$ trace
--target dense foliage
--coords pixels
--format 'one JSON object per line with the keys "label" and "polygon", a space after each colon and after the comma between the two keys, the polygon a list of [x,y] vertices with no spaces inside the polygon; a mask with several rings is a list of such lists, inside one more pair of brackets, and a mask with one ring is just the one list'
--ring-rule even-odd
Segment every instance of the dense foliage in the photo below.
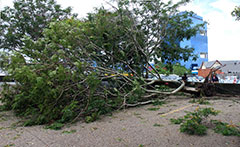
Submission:
{"label": "dense foliage", "polygon": [[23,39],[25,35],[36,41],[38,39],[42,37],[42,31],[48,26],[51,21],[56,20],[62,20],[71,16],[72,16],[71,12],[71,8],[62,9],[60,5],[56,4],[55,0],[14,0],[14,8],[6,7],[1,11],[0,32],[0,48],[3,49],[12,51],[13,50],[17,50],[24,46]]}
{"label": "dense foliage", "polygon": [[[187,47],[181,48],[178,43],[185,38],[188,39],[196,34],[203,24],[192,26],[192,20],[188,17],[194,15],[193,13],[178,13],[177,8],[188,1],[182,1],[176,4],[168,3],[164,3],[158,0],[146,1],[140,1],[130,0],[118,1],[117,7],[110,11],[103,8],[96,9],[95,13],[91,13],[84,19],[68,18],[70,10],[60,10],[60,5],[55,5],[54,1],[27,1],[21,0],[15,2],[15,10],[8,8],[4,9],[5,23],[2,33],[5,35],[2,42],[3,48],[11,50],[11,54],[7,56],[3,56],[5,60],[1,64],[3,69],[8,71],[9,77],[15,80],[16,86],[5,85],[2,94],[1,100],[4,104],[4,108],[13,110],[19,115],[29,118],[25,125],[50,123],[54,123],[57,128],[62,127],[61,123],[74,121],[78,118],[84,118],[88,122],[93,121],[103,114],[128,106],[135,106],[139,104],[145,104],[150,101],[153,102],[153,98],[157,98],[170,93],[159,90],[152,90],[151,84],[144,80],[143,76],[147,75],[151,72],[155,77],[156,73],[161,81],[158,71],[153,67],[153,71],[149,70],[150,60],[156,60],[160,58],[164,61],[174,61],[182,59],[187,60],[192,54],[192,49]],[[32,15],[23,13],[26,18],[31,17],[27,24],[24,19],[12,24],[12,20],[17,21],[17,12],[26,7],[31,7],[34,11]],[[32,17],[35,13],[45,15],[39,12],[44,12],[45,8],[52,10],[53,7],[60,11],[59,15],[45,18]],[[10,33],[10,30],[17,30],[12,26],[21,27],[20,31]],[[11,16],[11,20],[7,19],[7,16]],[[34,33],[30,32],[35,29]],[[7,40],[10,36],[11,40]],[[151,90],[147,89],[151,86]],[[43,24],[40,23],[44,20]]]}
{"label": "dense foliage", "polygon": [[[29,57],[28,61],[18,52],[11,56],[10,63],[5,65],[5,70],[13,77],[16,82],[16,86],[12,87],[6,85],[2,94],[2,100],[7,108],[15,110],[18,115],[31,117],[30,118],[26,125],[49,123],[55,120],[59,122],[67,122],[79,116],[87,116],[86,121],[93,121],[101,114],[109,112],[113,109],[120,108],[124,101],[123,96],[131,90],[131,95],[127,96],[128,98],[126,102],[132,103],[137,102],[140,95],[143,92],[139,90],[138,82],[130,77],[123,77],[118,71],[114,72],[106,67],[96,66],[96,60],[92,60],[98,57],[98,53],[93,53],[89,48],[91,41],[86,38],[85,27],[87,23],[72,19],[68,19],[63,21],[51,23],[49,29],[45,29],[43,33],[44,38],[35,41],[30,38],[26,38],[24,48],[22,48],[21,52]],[[135,87],[128,84],[127,82],[134,83]],[[112,77],[116,75],[116,79]],[[117,80],[120,76],[121,80]],[[104,75],[109,74],[109,76]]]}

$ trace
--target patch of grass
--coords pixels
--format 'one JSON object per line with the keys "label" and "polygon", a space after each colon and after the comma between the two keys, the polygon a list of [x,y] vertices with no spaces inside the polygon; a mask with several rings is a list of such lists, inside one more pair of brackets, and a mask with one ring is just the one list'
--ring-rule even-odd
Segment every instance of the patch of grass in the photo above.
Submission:
{"label": "patch of grass", "polygon": [[210,102],[204,99],[200,99],[196,100],[197,99],[193,99],[188,102],[190,103],[197,103],[203,105],[210,105]]}
{"label": "patch of grass", "polygon": [[215,133],[217,133],[221,134],[225,136],[240,136],[240,129],[235,126],[237,125],[225,123],[217,120],[212,120],[211,122],[216,125],[214,129]]}
{"label": "patch of grass", "polygon": [[144,147],[144,145],[140,144],[139,147]]}
{"label": "patch of grass", "polygon": [[75,129],[74,130],[66,131],[61,132],[64,134],[71,134],[77,132]]}
{"label": "patch of grass", "polygon": [[157,100],[153,102],[153,105],[156,106],[161,106],[167,103],[164,101]]}
{"label": "patch of grass", "polygon": [[153,107],[155,108],[149,108],[146,110],[153,111],[157,111],[161,108]]}
{"label": "patch of grass", "polygon": [[155,123],[153,126],[156,127],[162,127],[163,125]]}
{"label": "patch of grass", "polygon": [[115,139],[120,142],[124,139],[121,138],[117,138]]}
{"label": "patch of grass", "polygon": [[170,120],[172,124],[180,124],[185,120],[183,118],[179,118],[177,119],[171,118]]}
{"label": "patch of grass", "polygon": [[16,145],[14,144],[10,144],[8,145],[3,146],[5,147],[11,147]]}
{"label": "patch of grass", "polygon": [[61,128],[65,125],[62,123],[54,122],[56,123],[54,123],[50,125],[45,127],[47,129],[58,130],[63,129]]}

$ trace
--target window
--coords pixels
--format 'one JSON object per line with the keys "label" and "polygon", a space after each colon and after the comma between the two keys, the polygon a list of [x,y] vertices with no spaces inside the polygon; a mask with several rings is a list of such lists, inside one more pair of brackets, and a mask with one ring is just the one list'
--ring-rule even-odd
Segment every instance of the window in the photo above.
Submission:
{"label": "window", "polygon": [[207,53],[200,53],[200,58],[207,58]]}

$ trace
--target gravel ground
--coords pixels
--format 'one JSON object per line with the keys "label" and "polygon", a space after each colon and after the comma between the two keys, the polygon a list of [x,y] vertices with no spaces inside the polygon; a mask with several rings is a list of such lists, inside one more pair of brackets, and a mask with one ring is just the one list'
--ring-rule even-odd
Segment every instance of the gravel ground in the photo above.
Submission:
{"label": "gravel ground", "polygon": [[[191,146],[200,147],[240,147],[240,137],[228,136],[224,136],[215,133],[209,128],[206,136],[192,136],[179,132],[179,125],[174,125],[169,122],[170,118],[177,118],[186,114],[186,111],[193,111],[198,105],[189,103],[189,99],[179,97],[175,97],[168,100],[167,104],[160,106],[147,105],[114,112],[111,116],[104,116],[99,120],[95,122],[87,124],[82,122],[78,122],[59,131],[44,129],[44,126],[22,127],[18,126],[19,119],[13,116],[12,112],[0,112],[0,146],[35,147],[95,147],[142,147],[140,146],[149,147],[187,147]],[[240,98],[217,97],[210,100],[211,105],[200,105],[200,107],[212,107],[222,112],[218,116],[210,117],[210,119],[215,119],[230,123],[239,124],[240,122]],[[159,110],[155,111],[149,111],[148,108],[152,108],[155,107],[159,107]]]}

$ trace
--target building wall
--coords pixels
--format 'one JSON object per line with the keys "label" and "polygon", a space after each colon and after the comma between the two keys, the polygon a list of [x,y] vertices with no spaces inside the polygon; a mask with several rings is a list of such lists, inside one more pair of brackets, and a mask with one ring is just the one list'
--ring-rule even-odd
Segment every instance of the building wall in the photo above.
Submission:
{"label": "building wall", "polygon": [[[191,60],[193,59],[191,57],[187,62],[181,61],[180,60],[181,65],[185,66],[187,68],[191,68],[192,63],[193,64],[195,64],[199,67],[201,66],[202,62],[207,62],[208,60],[208,44],[207,29],[207,25],[205,25],[204,29],[201,31],[195,36],[191,38],[189,39],[191,40],[185,40],[181,42],[180,41],[180,46],[183,47],[187,46],[191,47],[195,49],[194,52],[198,57],[199,58],[195,61]],[[199,24],[204,22],[202,17],[195,15],[197,16],[191,17],[191,18],[193,22],[193,25]],[[206,55],[206,57],[204,59],[203,56],[204,52]]]}
{"label": "building wall", "polygon": [[221,61],[215,60],[217,61],[204,62],[200,68],[199,67],[198,74],[199,76],[203,76],[204,77],[208,72],[209,74],[208,70],[209,71],[213,68],[217,69],[218,68],[220,69],[217,71],[221,71],[222,72],[217,72],[217,73],[219,77],[232,76],[236,76],[240,77],[240,60],[223,61]]}
{"label": "building wall", "polygon": [[[209,69],[199,69],[198,72],[198,76],[201,76],[205,78],[208,76],[211,71],[211,69],[207,68]],[[216,74],[220,74],[223,72],[220,70],[215,71]]]}

